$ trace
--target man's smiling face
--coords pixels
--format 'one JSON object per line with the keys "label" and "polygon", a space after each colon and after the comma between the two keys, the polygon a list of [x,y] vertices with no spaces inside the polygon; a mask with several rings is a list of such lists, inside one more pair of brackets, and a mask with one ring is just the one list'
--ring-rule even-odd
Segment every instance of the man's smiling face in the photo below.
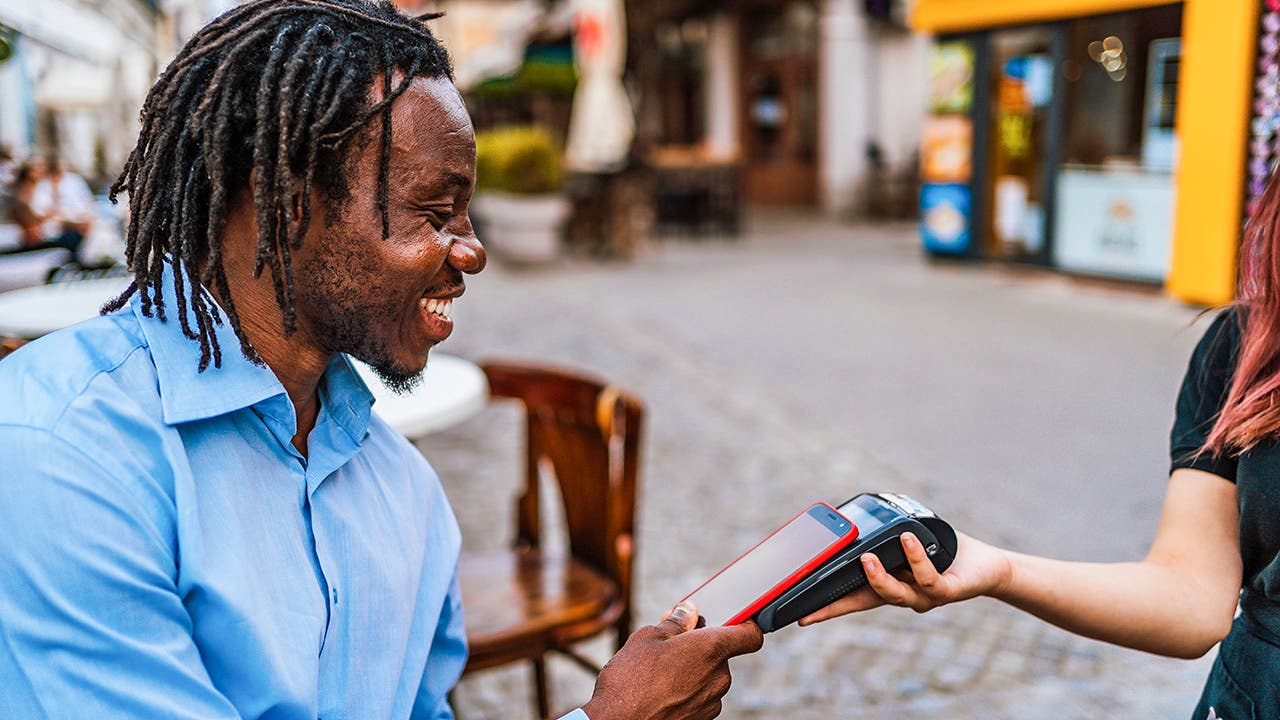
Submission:
{"label": "man's smiling face", "polygon": [[463,273],[477,273],[485,266],[485,252],[476,237],[467,213],[475,178],[475,138],[471,122],[458,92],[447,79],[416,78],[392,106],[392,141],[388,178],[389,238],[381,238],[382,220],[377,204],[381,127],[378,119],[372,120],[368,141],[352,149],[348,164],[350,198],[332,203],[322,192],[312,196],[315,206],[328,209],[313,224],[295,255],[298,333],[331,352],[344,352],[371,365],[391,388],[405,391],[413,386],[425,366],[429,350],[452,333],[451,305],[464,289]]}

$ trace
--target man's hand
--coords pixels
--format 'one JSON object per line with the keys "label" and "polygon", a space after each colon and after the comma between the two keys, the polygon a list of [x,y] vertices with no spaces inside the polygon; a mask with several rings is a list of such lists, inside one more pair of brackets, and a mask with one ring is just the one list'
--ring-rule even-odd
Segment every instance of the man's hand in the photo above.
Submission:
{"label": "man's hand", "polygon": [[592,720],[710,720],[721,713],[721,700],[731,685],[728,658],[755,652],[763,646],[763,633],[751,622],[731,627],[712,627],[695,629],[699,614],[691,603],[681,603],[658,625],[645,627],[633,633],[624,646],[602,671],[597,681],[592,699],[582,708]]}

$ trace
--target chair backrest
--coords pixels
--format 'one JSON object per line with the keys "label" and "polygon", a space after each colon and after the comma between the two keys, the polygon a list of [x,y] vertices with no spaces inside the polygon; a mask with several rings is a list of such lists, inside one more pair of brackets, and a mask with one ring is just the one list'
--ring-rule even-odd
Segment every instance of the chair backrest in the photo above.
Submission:
{"label": "chair backrest", "polygon": [[525,485],[517,503],[517,545],[538,546],[541,539],[539,489],[539,469],[544,468],[556,479],[563,502],[570,551],[576,559],[590,564],[618,583],[623,597],[629,601],[631,593],[637,482],[643,405],[636,397],[611,385],[564,370],[510,362],[482,362],[493,398],[513,398],[523,402],[527,422]]}
{"label": "chair backrest", "polygon": [[0,360],[27,343],[28,341],[23,339],[9,336],[0,336]]}

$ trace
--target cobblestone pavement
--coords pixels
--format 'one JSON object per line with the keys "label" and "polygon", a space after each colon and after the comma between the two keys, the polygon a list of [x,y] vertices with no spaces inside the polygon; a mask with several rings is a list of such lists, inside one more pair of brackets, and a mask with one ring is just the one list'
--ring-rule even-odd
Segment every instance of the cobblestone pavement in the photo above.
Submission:
{"label": "cobblestone pavement", "polygon": [[[1157,296],[990,268],[929,265],[917,255],[909,228],[857,228],[792,217],[764,217],[741,242],[667,243],[627,266],[569,262],[552,269],[516,272],[494,263],[454,308],[459,328],[445,350],[474,359],[499,356],[532,358],[588,369],[637,391],[649,405],[639,522],[638,619],[651,622],[716,568],[807,502],[838,501],[863,490],[889,489],[917,495],[961,528],[1019,549],[1101,559],[1140,556],[1154,527],[1161,489],[1163,442],[1178,374],[1199,331],[1182,332],[1195,314]],[[954,718],[1186,718],[1210,663],[1162,659],[1077,638],[992,601],[978,600],[921,615],[893,607],[770,636],[762,653],[737,660],[725,718]],[[519,472],[517,415],[513,408],[492,407],[471,421],[420,442],[445,482],[470,548],[495,547],[510,538],[512,500]],[[463,720],[531,717],[528,670],[511,667],[464,679],[454,700]],[[552,662],[556,707],[565,711],[590,697],[592,679],[573,666]],[[949,345],[949,359],[918,344],[931,337]],[[887,347],[908,347],[915,359],[885,353]],[[610,648],[598,641],[588,650],[604,660]],[[942,436],[938,421],[955,425]]]}

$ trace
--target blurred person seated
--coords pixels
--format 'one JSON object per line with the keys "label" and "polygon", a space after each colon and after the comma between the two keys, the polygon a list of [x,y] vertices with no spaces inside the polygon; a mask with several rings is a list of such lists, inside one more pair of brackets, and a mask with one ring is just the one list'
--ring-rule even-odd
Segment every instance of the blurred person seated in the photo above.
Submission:
{"label": "blurred person seated", "polygon": [[20,229],[19,246],[0,250],[0,255],[7,255],[32,252],[54,248],[63,248],[71,251],[73,259],[78,259],[79,249],[90,223],[82,222],[68,222],[57,214],[41,211],[40,206],[49,207],[37,197],[37,189],[43,177],[43,163],[36,161],[22,164],[17,169],[12,187],[8,220]]}
{"label": "blurred person seated", "polygon": [[32,195],[32,207],[38,214],[58,218],[65,228],[74,230],[87,237],[90,232],[94,217],[94,198],[88,183],[79,175],[68,169],[60,157],[53,155],[42,165],[33,160],[42,171],[41,176],[37,182]]}
{"label": "blurred person seated", "polygon": [[14,183],[17,167],[11,148],[7,144],[0,143],[0,252],[6,250],[20,247],[23,233],[21,227],[11,221],[12,213]]}
{"label": "blurred person seated", "polygon": [[4,143],[0,143],[0,194],[8,190],[12,185],[18,164],[10,146]]}

